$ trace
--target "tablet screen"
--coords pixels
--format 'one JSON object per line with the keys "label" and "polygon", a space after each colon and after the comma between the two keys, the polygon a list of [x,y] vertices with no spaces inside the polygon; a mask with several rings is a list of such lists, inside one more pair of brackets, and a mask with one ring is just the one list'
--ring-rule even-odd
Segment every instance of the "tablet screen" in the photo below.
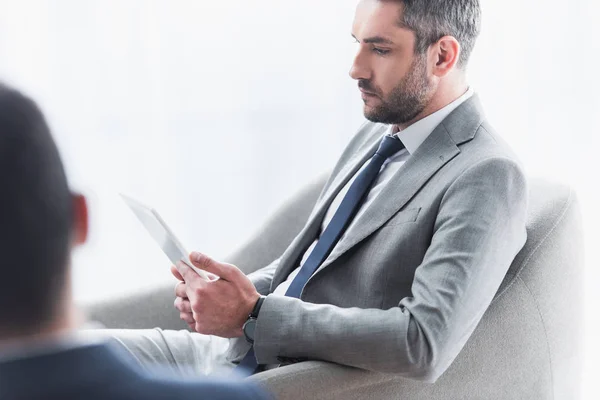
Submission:
{"label": "tablet screen", "polygon": [[153,238],[159,245],[171,262],[175,265],[180,261],[184,262],[195,270],[203,278],[211,280],[215,278],[214,275],[210,278],[205,271],[200,270],[193,266],[188,257],[189,254],[160,216],[155,210],[126,195],[122,194],[120,195]]}

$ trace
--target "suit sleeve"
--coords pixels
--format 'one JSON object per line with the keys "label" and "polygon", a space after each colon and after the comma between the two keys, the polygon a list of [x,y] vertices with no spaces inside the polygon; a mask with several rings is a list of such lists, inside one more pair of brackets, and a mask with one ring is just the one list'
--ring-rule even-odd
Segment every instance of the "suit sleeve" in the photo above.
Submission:
{"label": "suit sleeve", "polygon": [[259,315],[255,336],[255,355],[261,364],[277,363],[279,357],[323,360],[374,371],[392,373],[434,383],[456,357],[476,327],[493,298],[514,258],[526,241],[525,223],[527,204],[527,191],[523,172],[514,161],[503,158],[490,158],[473,165],[452,182],[444,194],[434,226],[432,240],[423,260],[416,270],[412,287],[412,297],[403,298],[397,306],[389,310],[341,308],[332,305],[310,304],[297,299],[271,295],[267,297]]}

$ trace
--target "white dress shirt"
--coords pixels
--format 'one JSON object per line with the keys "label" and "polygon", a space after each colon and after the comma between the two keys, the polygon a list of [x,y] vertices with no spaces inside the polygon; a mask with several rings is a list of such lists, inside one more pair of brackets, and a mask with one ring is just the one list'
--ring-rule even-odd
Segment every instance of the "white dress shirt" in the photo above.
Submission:
{"label": "white dress shirt", "polygon": [[[359,209],[346,231],[350,230],[359,217],[370,207],[383,188],[418,148],[441,122],[455,109],[461,104],[472,96],[474,92],[470,87],[461,97],[434,113],[418,121],[399,132],[394,133],[395,126],[391,125],[386,135],[396,135],[406,147],[384,162],[378,175],[365,200]],[[369,158],[365,163],[340,191],[331,204],[327,211],[322,223],[321,232],[325,230],[353,182],[359,174],[366,166],[370,160]],[[283,296],[318,242],[317,238],[303,255],[300,265],[288,276],[287,280],[283,282],[272,293]],[[340,241],[344,238],[342,234]]]}

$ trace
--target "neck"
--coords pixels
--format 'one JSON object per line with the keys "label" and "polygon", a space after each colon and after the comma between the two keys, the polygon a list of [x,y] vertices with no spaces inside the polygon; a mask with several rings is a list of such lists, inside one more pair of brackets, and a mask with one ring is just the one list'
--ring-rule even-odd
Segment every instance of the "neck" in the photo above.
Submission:
{"label": "neck", "polygon": [[410,121],[403,123],[394,125],[393,132],[399,132],[422,119],[440,110],[459,98],[468,91],[468,85],[464,79],[461,79],[460,83],[451,85],[446,85],[440,84],[432,99],[423,110],[423,111]]}

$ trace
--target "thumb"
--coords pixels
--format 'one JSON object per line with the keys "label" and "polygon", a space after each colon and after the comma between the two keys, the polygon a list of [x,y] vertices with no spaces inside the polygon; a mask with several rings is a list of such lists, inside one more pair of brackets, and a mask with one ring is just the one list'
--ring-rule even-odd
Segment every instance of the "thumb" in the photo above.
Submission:
{"label": "thumb", "polygon": [[196,267],[208,272],[212,273],[218,276],[222,279],[229,281],[234,280],[238,271],[237,267],[230,264],[224,263],[219,262],[202,253],[196,252],[192,252],[190,256],[190,260]]}

